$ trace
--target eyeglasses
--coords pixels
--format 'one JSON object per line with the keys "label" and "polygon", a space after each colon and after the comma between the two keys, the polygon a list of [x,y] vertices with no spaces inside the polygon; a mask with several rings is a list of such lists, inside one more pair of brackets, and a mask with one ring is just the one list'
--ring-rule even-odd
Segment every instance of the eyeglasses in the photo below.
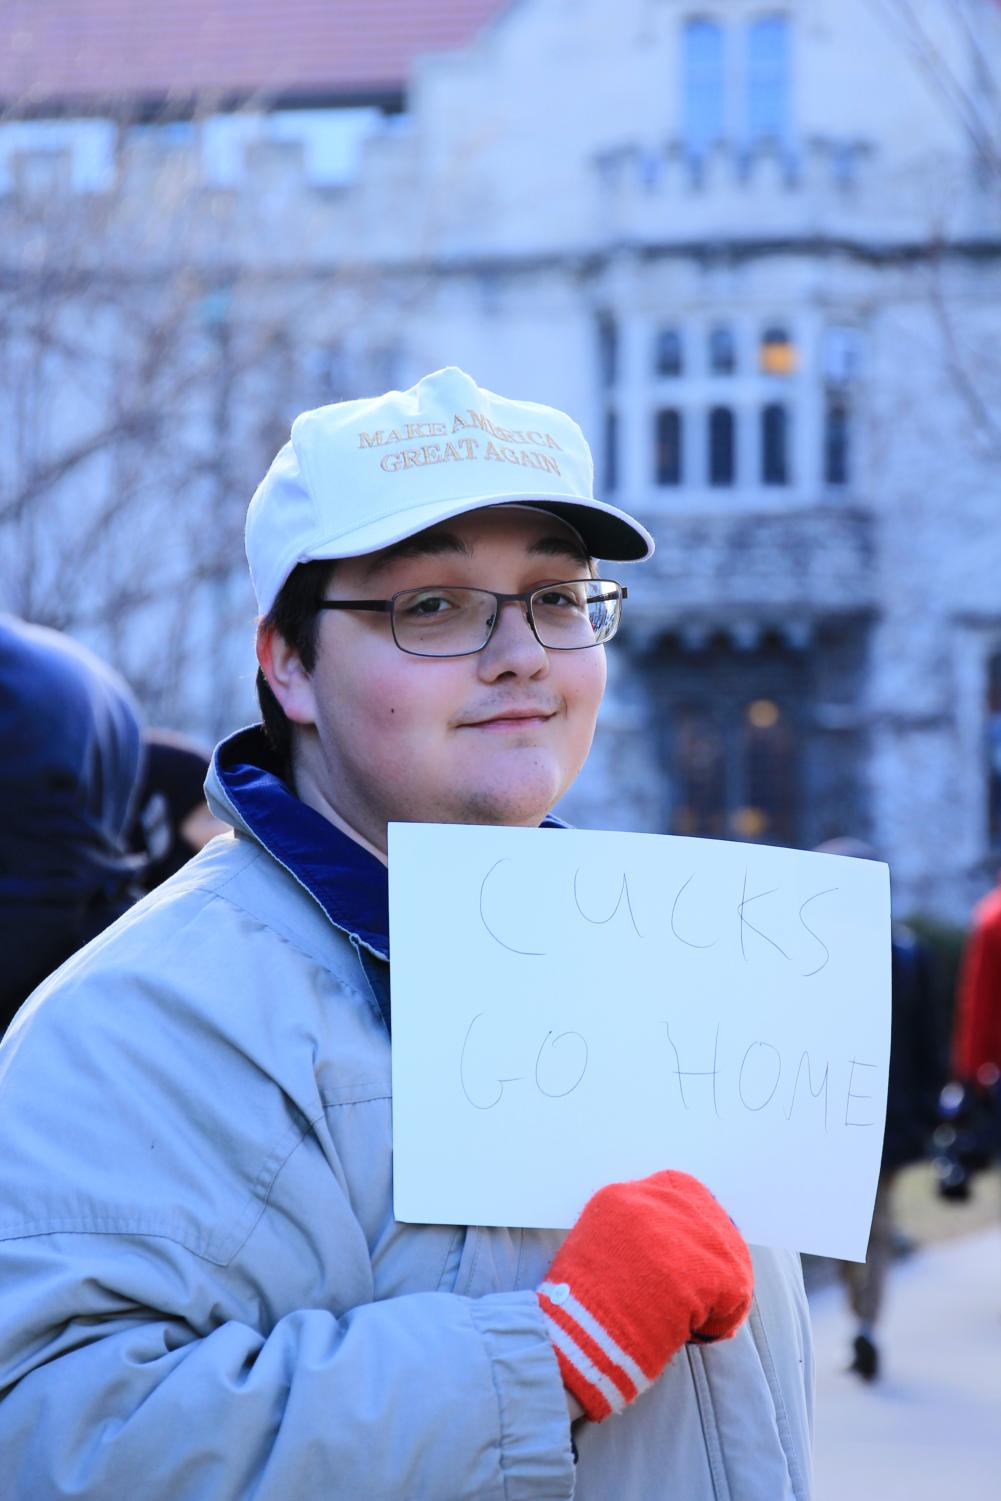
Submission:
{"label": "eyeglasses", "polygon": [[523,604],[528,623],[540,645],[551,650],[578,650],[604,644],[616,634],[621,618],[622,601],[627,597],[627,589],[614,581],[590,579],[550,583],[522,593],[510,594],[476,588],[429,586],[401,591],[384,600],[325,600],[316,607],[320,610],[357,610],[389,613],[395,644],[406,653],[428,657],[455,657],[479,653],[491,639],[505,603]]}

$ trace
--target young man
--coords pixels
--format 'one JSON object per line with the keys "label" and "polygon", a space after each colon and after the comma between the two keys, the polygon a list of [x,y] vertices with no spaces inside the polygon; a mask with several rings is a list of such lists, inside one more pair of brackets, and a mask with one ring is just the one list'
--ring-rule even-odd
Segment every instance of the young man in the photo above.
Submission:
{"label": "young man", "polygon": [[[671,1170],[596,1194],[571,1233],[400,1224],[393,1219],[386,824],[395,818],[560,827],[548,814],[586,758],[604,683],[603,643],[615,634],[624,590],[598,576],[591,558],[640,559],[650,538],[625,514],[591,496],[591,459],[579,429],[560,412],[496,397],[449,369],[405,392],[303,414],[248,513],[247,548],[262,615],[258,644],[265,723],[222,744],[208,781],[213,808],[234,826],[39,991],[14,1024],[0,1067],[0,1439],[10,1500],[147,1501],[513,1500],[801,1499],[809,1496],[810,1345],[797,1258],[764,1251],[751,1258],[738,1231],[700,1183]],[[427,953],[427,1006],[435,1004],[435,957]]]}

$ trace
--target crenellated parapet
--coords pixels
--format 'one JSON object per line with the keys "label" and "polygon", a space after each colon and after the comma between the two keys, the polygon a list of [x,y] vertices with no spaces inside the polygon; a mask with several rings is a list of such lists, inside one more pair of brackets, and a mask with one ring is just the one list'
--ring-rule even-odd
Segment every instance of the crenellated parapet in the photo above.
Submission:
{"label": "crenellated parapet", "polygon": [[751,145],[721,140],[697,152],[682,140],[668,140],[653,146],[627,142],[594,155],[593,166],[601,185],[613,200],[642,196],[652,197],[723,192],[804,192],[812,190],[848,194],[862,190],[871,179],[875,150],[873,143],[859,138],[836,139],[816,136],[801,144],[764,140]]}
{"label": "crenellated parapet", "polygon": [[685,246],[708,241],[744,243],[829,240],[883,248],[926,243],[933,230],[936,238],[996,237],[999,219],[964,162],[953,155],[925,164],[919,173],[889,155],[868,137],[814,135],[799,141],[766,140],[752,146],[721,140],[697,152],[676,138],[657,143],[625,142],[591,156],[595,232],[604,240],[641,245]]}
{"label": "crenellated parapet", "polygon": [[657,535],[657,551],[651,563],[629,575],[629,621],[638,636],[669,631],[707,636],[723,627],[745,632],[748,647],[765,630],[795,628],[808,632],[812,622],[833,616],[862,616],[875,611],[879,599],[873,513],[861,507],[817,506],[809,509],[773,513],[756,511],[742,515],[691,515],[644,517]]}

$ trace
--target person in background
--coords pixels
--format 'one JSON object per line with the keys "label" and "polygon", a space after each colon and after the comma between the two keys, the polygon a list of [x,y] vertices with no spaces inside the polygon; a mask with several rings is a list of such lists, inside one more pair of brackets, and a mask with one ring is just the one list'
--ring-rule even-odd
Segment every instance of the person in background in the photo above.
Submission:
{"label": "person in background", "polygon": [[[927,1156],[945,1070],[944,1052],[936,1011],[930,957],[913,932],[902,923],[894,923],[891,938],[891,1036],[885,1133],[866,1262],[839,1261],[838,1267],[857,1324],[849,1369],[866,1382],[879,1376],[881,1356],[875,1333],[883,1304],[888,1268],[895,1254],[896,1230],[893,1212],[893,1193],[898,1173],[904,1167]],[[873,848],[860,839],[845,837],[830,840],[818,848],[823,853],[866,859],[878,858]]]}
{"label": "person in background", "polygon": [[998,885],[978,903],[962,957],[956,990],[952,1043],[952,1080],[942,1092],[940,1103],[941,1125],[935,1136],[940,1150],[935,1163],[940,1194],[946,1199],[961,1202],[969,1198],[973,1176],[1001,1160],[1001,872]]}
{"label": "person in background", "polygon": [[184,734],[163,729],[150,729],[145,732],[146,768],[137,802],[138,812],[132,835],[132,848],[147,859],[139,878],[144,891],[150,892],[172,875],[216,835],[227,832],[228,826],[212,814],[205,799],[204,784],[211,760],[211,752]]}
{"label": "person in background", "polygon": [[33,989],[72,954],[125,912],[138,897],[136,878],[141,861],[127,850],[127,840],[144,756],[139,708],[124,681],[92,652],[62,633],[0,615],[0,978],[0,1034]]}
{"label": "person in background", "polygon": [[952,1068],[956,1079],[988,1089],[996,1087],[1001,1067],[1001,875],[999,871],[997,885],[977,905],[963,955],[957,989],[952,1048]]}

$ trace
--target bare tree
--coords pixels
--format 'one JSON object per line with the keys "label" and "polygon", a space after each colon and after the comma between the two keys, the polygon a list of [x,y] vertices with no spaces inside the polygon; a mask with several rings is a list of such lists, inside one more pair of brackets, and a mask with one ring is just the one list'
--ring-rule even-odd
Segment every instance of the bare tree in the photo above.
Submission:
{"label": "bare tree", "polygon": [[357,266],[314,268],[288,253],[307,229],[286,202],[278,214],[258,182],[242,193],[208,188],[191,151],[165,148],[155,131],[121,129],[113,181],[98,190],[73,191],[60,158],[23,159],[0,203],[0,428],[10,436],[0,451],[0,604],[24,617],[86,636],[125,671],[155,720],[196,723],[209,734],[223,728],[245,707],[246,687],[233,686],[249,650],[253,609],[242,553],[242,527],[248,498],[299,408],[353,394],[369,373],[358,365],[366,343],[381,345],[371,272]]}
{"label": "bare tree", "polygon": [[998,18],[993,14],[994,0],[950,0],[935,5],[933,18],[929,16],[927,7],[912,0],[878,0],[879,8],[894,35],[917,62],[961,128],[972,149],[980,171],[1001,185],[1001,100],[996,73],[998,60],[988,41],[993,27],[997,41]]}
{"label": "bare tree", "polygon": [[965,408],[979,448],[990,458],[1001,459],[1001,364],[996,327],[984,317],[983,280],[976,272],[996,265],[1001,256],[998,234],[1001,216],[1001,7],[991,0],[878,0],[879,12],[894,38],[928,79],[966,148],[964,190],[980,203],[983,232],[976,243],[957,245],[954,237],[940,223],[929,224],[928,302],[938,331],[943,368]]}

